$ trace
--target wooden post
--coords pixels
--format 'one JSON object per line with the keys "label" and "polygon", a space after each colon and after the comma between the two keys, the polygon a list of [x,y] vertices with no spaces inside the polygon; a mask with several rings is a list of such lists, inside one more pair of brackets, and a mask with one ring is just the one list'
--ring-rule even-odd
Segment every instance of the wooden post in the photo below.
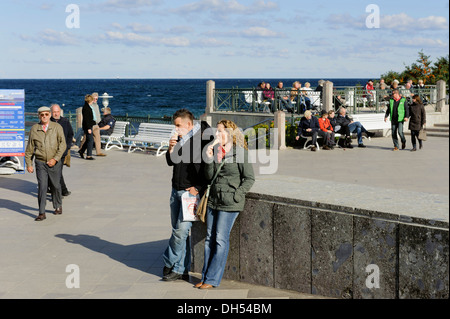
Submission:
{"label": "wooden post", "polygon": [[214,98],[215,82],[211,80],[208,80],[206,86],[206,106],[205,113],[208,114],[212,113],[214,110]]}
{"label": "wooden post", "polygon": [[323,96],[322,101],[323,105],[322,110],[326,110],[327,112],[333,109],[333,83],[329,81],[326,81],[323,86]]}
{"label": "wooden post", "polygon": [[438,112],[442,112],[444,109],[445,104],[446,100],[446,82],[443,80],[439,80],[436,84],[437,94],[436,111]]}
{"label": "wooden post", "polygon": [[277,138],[278,150],[284,150],[286,149],[286,145],[285,141],[286,137],[286,132],[285,123],[286,121],[285,116],[285,112],[281,111],[276,111],[274,114],[274,126],[275,130],[278,134]]}

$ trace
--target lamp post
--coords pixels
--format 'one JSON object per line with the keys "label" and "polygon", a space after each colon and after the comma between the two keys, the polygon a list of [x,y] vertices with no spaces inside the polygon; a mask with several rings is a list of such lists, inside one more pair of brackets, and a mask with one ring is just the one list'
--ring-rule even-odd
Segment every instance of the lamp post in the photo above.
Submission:
{"label": "lamp post", "polygon": [[109,94],[105,92],[104,94],[99,97],[102,98],[102,104],[105,108],[108,107],[109,103],[109,99],[113,98],[113,96],[107,95]]}

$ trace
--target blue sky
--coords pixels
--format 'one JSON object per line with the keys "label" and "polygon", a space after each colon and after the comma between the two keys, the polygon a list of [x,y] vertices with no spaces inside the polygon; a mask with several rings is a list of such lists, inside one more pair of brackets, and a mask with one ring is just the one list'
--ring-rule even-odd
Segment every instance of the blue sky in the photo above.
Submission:
{"label": "blue sky", "polygon": [[[375,78],[390,70],[401,71],[416,60],[420,49],[433,59],[449,54],[449,2],[441,0],[420,1],[416,0],[400,1],[371,0],[317,1],[279,0],[104,0],[95,1],[83,0],[61,1],[1,0],[0,39],[3,45],[0,51],[0,78],[242,78]],[[74,11],[65,12],[68,4],[75,4],[79,9],[79,27],[70,28],[66,22],[75,23]],[[366,10],[373,3],[379,10],[379,28],[367,28],[366,20],[373,24],[375,11]]]}

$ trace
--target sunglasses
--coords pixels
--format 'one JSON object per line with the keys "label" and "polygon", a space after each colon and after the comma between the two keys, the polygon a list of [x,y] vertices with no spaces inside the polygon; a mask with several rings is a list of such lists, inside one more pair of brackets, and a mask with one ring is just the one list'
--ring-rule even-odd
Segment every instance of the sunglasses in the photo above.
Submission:
{"label": "sunglasses", "polygon": [[39,116],[50,116],[50,113],[40,113]]}

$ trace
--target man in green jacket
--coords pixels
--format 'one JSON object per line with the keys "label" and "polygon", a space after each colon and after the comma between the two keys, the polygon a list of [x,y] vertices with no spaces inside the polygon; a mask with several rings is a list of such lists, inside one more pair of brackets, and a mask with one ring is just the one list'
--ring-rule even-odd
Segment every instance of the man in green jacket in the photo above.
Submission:
{"label": "man in green jacket", "polygon": [[399,134],[402,142],[402,149],[406,149],[406,139],[403,130],[404,122],[407,122],[409,118],[409,106],[407,102],[406,98],[401,96],[398,89],[394,89],[392,92],[392,97],[386,111],[385,116],[385,123],[389,117],[390,118],[391,124],[392,138],[394,145],[394,151],[399,150],[398,136]]}
{"label": "man in green jacket", "polygon": [[52,199],[54,210],[54,214],[58,215],[62,214],[62,193],[60,181],[61,177],[61,165],[63,165],[61,159],[66,149],[66,145],[65,138],[62,126],[55,122],[50,121],[51,109],[45,106],[38,109],[40,122],[36,124],[31,128],[28,142],[25,153],[26,168],[29,173],[34,173],[34,169],[32,161],[33,157],[35,165],[38,184],[38,194],[39,214],[35,221],[41,221],[46,219],[45,211],[46,201],[46,194],[49,180],[52,185]]}

